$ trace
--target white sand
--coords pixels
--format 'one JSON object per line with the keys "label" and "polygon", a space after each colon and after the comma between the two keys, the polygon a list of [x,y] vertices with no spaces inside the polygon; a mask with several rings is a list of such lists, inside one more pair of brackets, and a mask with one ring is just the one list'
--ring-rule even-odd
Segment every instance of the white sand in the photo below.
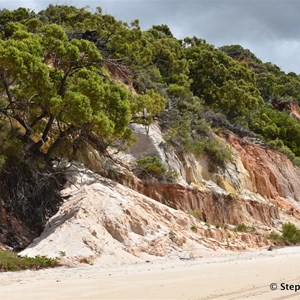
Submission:
{"label": "white sand", "polygon": [[55,300],[66,299],[196,299],[300,299],[300,292],[276,290],[272,292],[269,287],[270,283],[277,283],[280,289],[280,283],[300,284],[300,246],[275,250],[269,252],[265,250],[217,257],[203,258],[188,261],[172,260],[166,261],[162,260],[149,263],[108,267],[98,264],[92,266],[86,265],[74,268],[60,268],[48,270],[7,273],[0,274],[0,295],[1,299],[15,300],[20,299],[24,300],[43,299]]}

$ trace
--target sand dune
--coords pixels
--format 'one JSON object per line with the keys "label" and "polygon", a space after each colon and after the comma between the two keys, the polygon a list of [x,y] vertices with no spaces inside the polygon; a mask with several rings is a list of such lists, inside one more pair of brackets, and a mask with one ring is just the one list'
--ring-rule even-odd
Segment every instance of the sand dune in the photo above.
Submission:
{"label": "sand dune", "polygon": [[[119,265],[108,267],[98,263],[92,266],[85,265],[74,268],[60,268],[48,270],[11,273],[1,273],[0,278],[0,291],[1,299],[18,300],[49,299],[53,300],[68,299],[198,299],[300,299],[300,292],[281,290],[280,283],[300,285],[300,274],[299,270],[300,256],[300,247],[283,248],[269,252],[266,250],[215,257],[201,258],[187,261],[173,260],[163,260],[141,264],[125,265]],[[276,283],[279,289],[274,292],[270,289],[270,283]]]}

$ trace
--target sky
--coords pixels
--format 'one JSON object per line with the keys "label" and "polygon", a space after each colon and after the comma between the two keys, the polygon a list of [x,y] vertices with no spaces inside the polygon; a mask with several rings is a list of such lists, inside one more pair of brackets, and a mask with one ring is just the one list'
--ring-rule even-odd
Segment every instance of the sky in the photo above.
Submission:
{"label": "sky", "polygon": [[138,18],[143,29],[147,29],[153,25],[160,24],[167,24],[175,36],[179,38],[187,36],[197,36],[216,46],[239,44],[251,51],[264,62],[271,62],[277,65],[286,72],[294,72],[300,75],[300,0],[294,0],[57,0],[53,1],[47,0],[0,0],[0,9],[15,9],[19,7],[26,7],[38,11],[48,6],[48,4],[61,5],[65,4],[80,7],[88,6],[92,11],[98,6],[102,7],[104,13],[110,14],[120,20],[129,22]]}

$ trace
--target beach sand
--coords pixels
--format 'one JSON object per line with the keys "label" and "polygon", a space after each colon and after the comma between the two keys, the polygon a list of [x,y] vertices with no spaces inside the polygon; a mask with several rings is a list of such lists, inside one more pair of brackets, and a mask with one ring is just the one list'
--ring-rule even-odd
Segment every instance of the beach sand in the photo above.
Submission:
{"label": "beach sand", "polygon": [[[106,266],[101,263],[97,263],[92,266],[88,265],[83,265],[73,268],[64,267],[46,270],[0,273],[0,291],[1,299],[14,300],[29,300],[37,299],[41,300],[80,299],[196,299],[300,299],[300,290],[296,292],[292,290],[281,290],[281,283],[292,285],[300,284],[300,247],[288,247],[271,251],[263,250],[244,253],[237,253],[215,257],[207,257],[183,261],[176,259],[162,259],[158,261],[128,265],[122,265]],[[270,289],[270,283],[276,283],[279,288],[275,291]]]}

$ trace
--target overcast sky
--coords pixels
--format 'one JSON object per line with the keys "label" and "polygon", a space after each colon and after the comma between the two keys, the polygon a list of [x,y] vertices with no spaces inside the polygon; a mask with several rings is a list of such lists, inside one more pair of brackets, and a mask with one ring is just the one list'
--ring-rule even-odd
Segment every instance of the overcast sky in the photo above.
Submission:
{"label": "overcast sky", "polygon": [[104,12],[124,21],[129,21],[140,18],[141,27],[146,29],[155,24],[167,24],[176,37],[195,36],[202,38],[216,46],[239,44],[250,50],[263,61],[271,61],[287,72],[294,71],[300,75],[300,0],[294,0],[58,0],[54,1],[46,0],[0,0],[0,8],[15,9],[21,6],[37,10],[45,8],[49,4],[67,4],[81,7],[88,6],[93,9],[97,6],[101,6]]}

